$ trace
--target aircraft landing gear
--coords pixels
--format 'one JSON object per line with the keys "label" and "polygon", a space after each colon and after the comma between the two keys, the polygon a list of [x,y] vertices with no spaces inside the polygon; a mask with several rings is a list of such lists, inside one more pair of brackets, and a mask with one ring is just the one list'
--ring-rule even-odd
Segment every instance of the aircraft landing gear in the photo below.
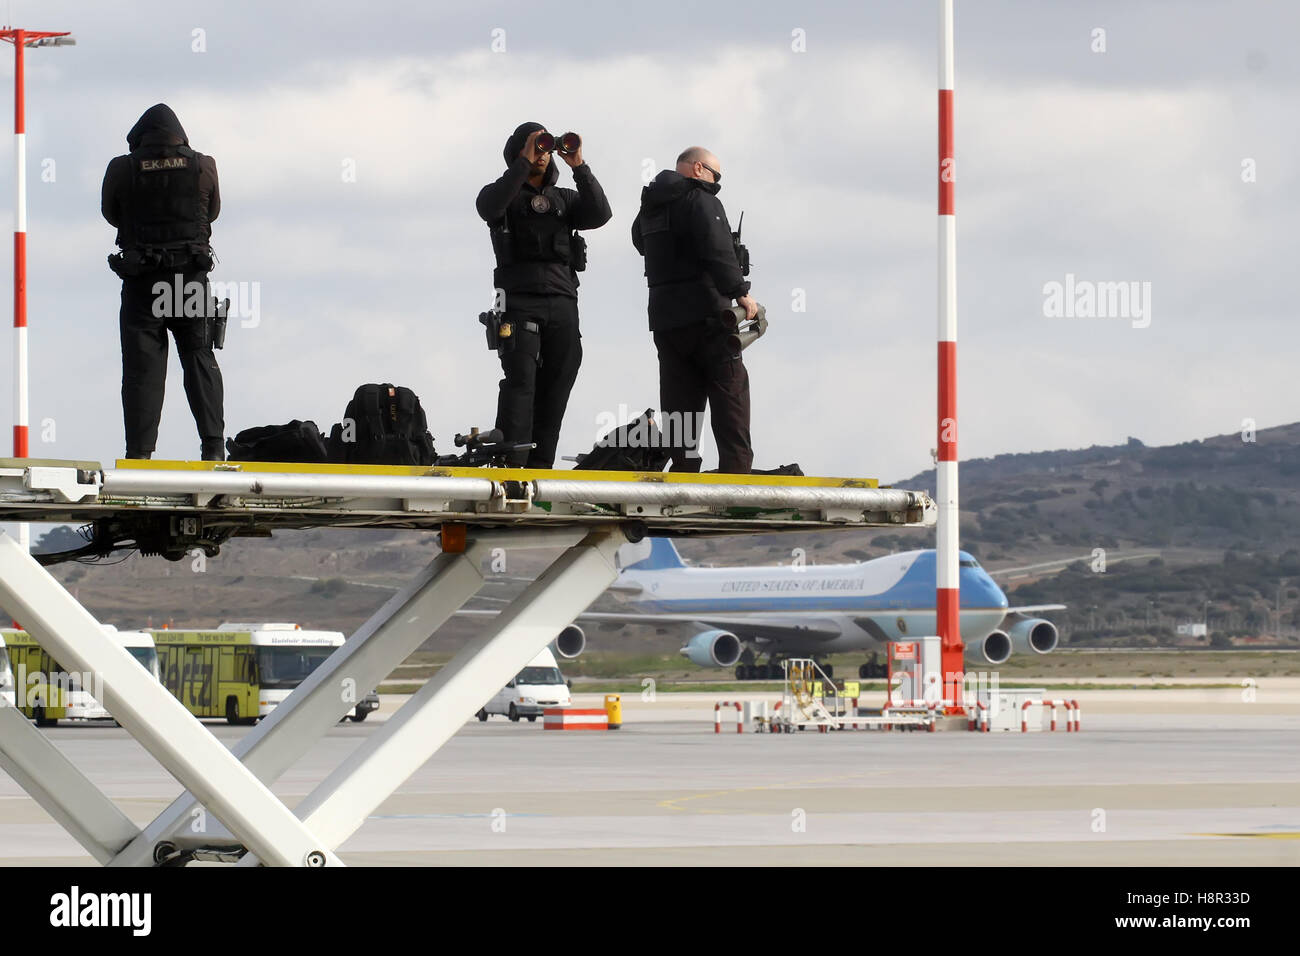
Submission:
{"label": "aircraft landing gear", "polygon": [[858,675],[860,679],[885,679],[888,675],[887,667],[879,661],[878,654],[873,652],[867,662],[859,666],[858,671]]}
{"label": "aircraft landing gear", "polygon": [[737,681],[763,680],[781,680],[783,676],[783,669],[779,661],[770,661],[766,664],[743,663],[736,666],[735,677]]}

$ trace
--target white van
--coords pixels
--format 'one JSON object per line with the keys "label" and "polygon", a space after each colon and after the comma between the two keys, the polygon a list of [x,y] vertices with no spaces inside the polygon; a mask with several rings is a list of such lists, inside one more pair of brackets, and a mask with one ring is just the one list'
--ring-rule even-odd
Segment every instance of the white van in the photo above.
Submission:
{"label": "white van", "polygon": [[546,707],[568,707],[572,704],[570,690],[558,666],[551,649],[547,646],[476,714],[480,721],[486,721],[491,714],[506,715],[512,722],[524,717],[531,722],[536,720]]}
{"label": "white van", "polygon": [[[103,625],[104,630],[113,637],[144,667],[156,678],[160,680],[160,671],[154,638],[144,631],[119,631],[114,625]],[[78,685],[68,694],[66,718],[70,720],[113,721],[112,717],[102,703],[95,698],[90,690],[82,688]]]}

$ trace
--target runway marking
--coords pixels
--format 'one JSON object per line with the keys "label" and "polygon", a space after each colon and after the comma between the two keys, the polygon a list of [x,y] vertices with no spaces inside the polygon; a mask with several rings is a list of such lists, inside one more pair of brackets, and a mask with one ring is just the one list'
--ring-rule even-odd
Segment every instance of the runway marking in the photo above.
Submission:
{"label": "runway marking", "polygon": [[[661,808],[685,811],[687,808],[676,805],[681,802],[718,797],[749,792],[790,789],[794,787],[864,778],[873,774],[862,772],[830,777],[807,779],[784,783],[749,787],[744,787],[699,793],[661,800],[655,805]],[[736,812],[731,810],[717,810],[699,809],[695,812],[720,814]],[[875,775],[889,775],[892,771],[877,771]]]}
{"label": "runway marking", "polygon": [[[372,814],[365,819],[369,820],[437,819],[483,819],[496,817],[493,813],[468,812],[464,813],[435,813],[413,814]],[[501,815],[510,818],[547,818],[552,814],[509,812]]]}
{"label": "runway marking", "polygon": [[1238,838],[1254,838],[1288,840],[1300,840],[1300,831],[1286,831],[1282,832],[1230,833],[1197,833],[1191,835],[1200,836]]}

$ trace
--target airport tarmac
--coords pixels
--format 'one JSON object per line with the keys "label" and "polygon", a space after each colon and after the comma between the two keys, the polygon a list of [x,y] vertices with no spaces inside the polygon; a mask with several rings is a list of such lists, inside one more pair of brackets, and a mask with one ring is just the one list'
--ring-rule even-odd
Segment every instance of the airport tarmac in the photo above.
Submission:
{"label": "airport tarmac", "polygon": [[[376,811],[339,851],[353,865],[893,864],[1294,865],[1300,863],[1300,680],[1260,680],[1253,701],[1235,689],[1082,691],[1083,732],[978,734],[853,732],[781,735],[713,734],[712,708],[721,695],[659,694],[653,701],[623,694],[625,726],[610,732],[547,732],[540,722],[471,721]],[[123,730],[110,726],[60,726],[47,731],[54,742],[137,823],[144,824],[181,790]],[[0,865],[92,864],[79,846],[10,780],[0,773]],[[272,787],[292,806],[402,702],[388,696],[367,723],[337,726]],[[212,721],[208,726],[229,745],[248,730]],[[770,693],[742,697],[774,700]]]}

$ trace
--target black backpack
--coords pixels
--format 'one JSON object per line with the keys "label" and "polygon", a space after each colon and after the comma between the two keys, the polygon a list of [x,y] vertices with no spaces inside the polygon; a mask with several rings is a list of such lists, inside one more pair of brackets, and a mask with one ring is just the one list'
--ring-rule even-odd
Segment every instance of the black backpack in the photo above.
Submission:
{"label": "black backpack", "polygon": [[233,438],[226,441],[228,460],[235,461],[322,463],[329,460],[325,441],[315,422],[293,420],[284,425],[261,426],[242,430]]}
{"label": "black backpack", "polygon": [[404,465],[432,465],[436,457],[433,439],[427,428],[427,420],[419,399],[411,389],[384,383],[359,386],[346,407],[344,422],[334,425],[328,442],[329,460],[342,463]]}
{"label": "black backpack", "polygon": [[662,433],[653,419],[652,409],[647,409],[642,416],[607,433],[588,454],[579,457],[575,469],[588,470],[642,471],[655,472],[662,471],[670,457],[670,449],[666,448]]}

